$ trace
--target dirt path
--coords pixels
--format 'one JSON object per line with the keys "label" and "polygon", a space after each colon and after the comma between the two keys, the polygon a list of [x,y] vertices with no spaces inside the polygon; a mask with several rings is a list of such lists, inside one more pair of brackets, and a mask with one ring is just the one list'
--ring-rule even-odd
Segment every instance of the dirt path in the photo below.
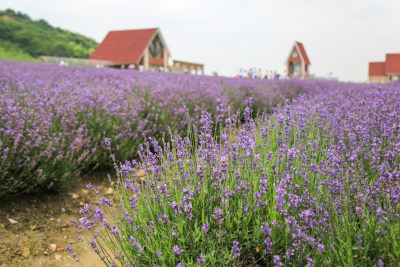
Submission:
{"label": "dirt path", "polygon": [[102,266],[103,264],[97,255],[91,251],[90,246],[84,243],[78,242],[75,236],[75,229],[71,223],[71,219],[79,219],[79,208],[85,203],[95,203],[97,200],[96,195],[85,189],[86,184],[90,182],[103,192],[107,191],[109,187],[109,182],[106,177],[106,173],[98,173],[84,177],[72,187],[64,192],[58,194],[52,193],[44,193],[28,196],[24,195],[10,199],[0,200],[0,267],[11,266],[27,266],[31,267],[42,266],[82,266],[73,260],[69,253],[64,249],[67,245],[71,244],[80,258],[81,262],[84,266]]}

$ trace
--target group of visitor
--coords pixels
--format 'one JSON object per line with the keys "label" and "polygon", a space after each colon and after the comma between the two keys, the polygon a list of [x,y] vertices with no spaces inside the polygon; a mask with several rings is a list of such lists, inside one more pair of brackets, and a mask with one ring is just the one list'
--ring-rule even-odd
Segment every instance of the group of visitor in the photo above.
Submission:
{"label": "group of visitor", "polygon": [[[131,64],[129,66],[128,64],[127,68],[133,70],[137,70],[141,72],[143,72],[145,70],[144,65],[141,64],[136,66],[137,65]],[[162,66],[150,66],[152,67],[148,68],[148,71],[155,72],[164,72],[164,67]],[[125,65],[121,65],[120,68],[123,69],[126,67]]]}
{"label": "group of visitor", "polygon": [[267,70],[263,71],[260,67],[257,71],[257,68],[251,68],[248,70],[240,68],[240,69],[235,71],[235,77],[238,78],[260,79],[277,79],[284,78],[287,76],[285,75],[282,77],[277,71]]}

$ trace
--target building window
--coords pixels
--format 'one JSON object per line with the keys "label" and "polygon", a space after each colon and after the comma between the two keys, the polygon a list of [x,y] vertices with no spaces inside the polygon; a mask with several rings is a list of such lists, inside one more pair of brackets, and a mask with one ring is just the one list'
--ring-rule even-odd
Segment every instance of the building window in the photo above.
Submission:
{"label": "building window", "polygon": [[153,40],[149,47],[150,57],[157,58],[163,58],[163,45],[159,36],[160,35],[156,35],[156,36]]}

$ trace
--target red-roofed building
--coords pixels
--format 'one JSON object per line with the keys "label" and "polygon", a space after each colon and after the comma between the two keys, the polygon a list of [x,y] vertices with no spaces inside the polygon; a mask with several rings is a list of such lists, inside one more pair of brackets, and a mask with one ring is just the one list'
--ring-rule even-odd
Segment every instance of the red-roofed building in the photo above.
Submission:
{"label": "red-roofed building", "polygon": [[370,62],[369,65],[369,78],[371,83],[383,83],[388,81],[399,80],[400,80],[400,54],[386,54],[386,61],[384,62]]}
{"label": "red-roofed building", "polygon": [[134,65],[137,69],[141,65],[145,70],[162,68],[166,71],[167,70],[170,53],[165,41],[158,28],[152,28],[150,29],[127,30],[115,31],[110,31],[105,38],[96,49],[90,58],[94,60],[103,60],[112,62],[114,66],[118,66],[125,67]]}
{"label": "red-roofed building", "polygon": [[286,70],[289,76],[292,77],[309,77],[309,72],[310,66],[311,64],[304,47],[302,43],[296,41],[291,50],[287,60],[286,63]]}
{"label": "red-roofed building", "polygon": [[384,82],[386,81],[385,68],[385,62],[370,62],[369,65],[369,74],[370,82],[376,83],[380,82]]}

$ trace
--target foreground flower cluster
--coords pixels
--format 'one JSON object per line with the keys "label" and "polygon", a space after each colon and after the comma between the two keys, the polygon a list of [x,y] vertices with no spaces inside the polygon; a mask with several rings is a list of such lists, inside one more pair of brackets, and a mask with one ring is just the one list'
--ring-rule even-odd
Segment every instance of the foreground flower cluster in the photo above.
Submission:
{"label": "foreground flower cluster", "polygon": [[[239,113],[225,115],[226,107],[218,100],[215,121],[210,113],[203,112],[197,126],[189,124],[187,137],[171,133],[171,143],[160,143],[150,137],[140,148],[141,161],[134,160],[115,165],[117,180],[113,182],[116,194],[114,199],[99,198],[97,205],[86,204],[80,211],[81,218],[74,222],[79,232],[77,236],[80,241],[86,241],[108,266],[242,266],[258,264],[262,266],[326,266],[393,266],[400,261],[400,100],[400,84],[392,84],[379,87],[336,83],[323,83],[313,93],[301,95],[292,102],[288,100],[272,114],[252,119],[252,99],[247,99],[241,123]],[[106,145],[113,151],[115,144],[106,138]],[[146,175],[144,181],[137,176],[142,172]],[[99,193],[92,185],[87,186],[95,193]],[[214,128],[221,128],[217,136]]]}
{"label": "foreground flower cluster", "polygon": [[[0,197],[10,194],[29,192],[49,188],[63,183],[76,176],[79,171],[86,171],[98,166],[104,167],[111,166],[103,142],[105,137],[111,138],[114,145],[114,152],[119,160],[131,158],[138,151],[138,145],[144,141],[144,136],[149,135],[160,141],[170,126],[171,131],[182,134],[186,131],[185,116],[186,110],[179,106],[178,100],[183,99],[193,117],[199,119],[203,110],[215,113],[214,104],[219,97],[223,104],[231,106],[234,113],[237,109],[244,110],[244,100],[252,95],[256,100],[255,108],[261,111],[268,111],[279,102],[297,95],[308,82],[294,81],[266,81],[243,80],[213,77],[172,74],[139,72],[113,69],[98,69],[82,67],[65,67],[4,61],[0,62]],[[226,110],[225,115],[230,113]]]}

